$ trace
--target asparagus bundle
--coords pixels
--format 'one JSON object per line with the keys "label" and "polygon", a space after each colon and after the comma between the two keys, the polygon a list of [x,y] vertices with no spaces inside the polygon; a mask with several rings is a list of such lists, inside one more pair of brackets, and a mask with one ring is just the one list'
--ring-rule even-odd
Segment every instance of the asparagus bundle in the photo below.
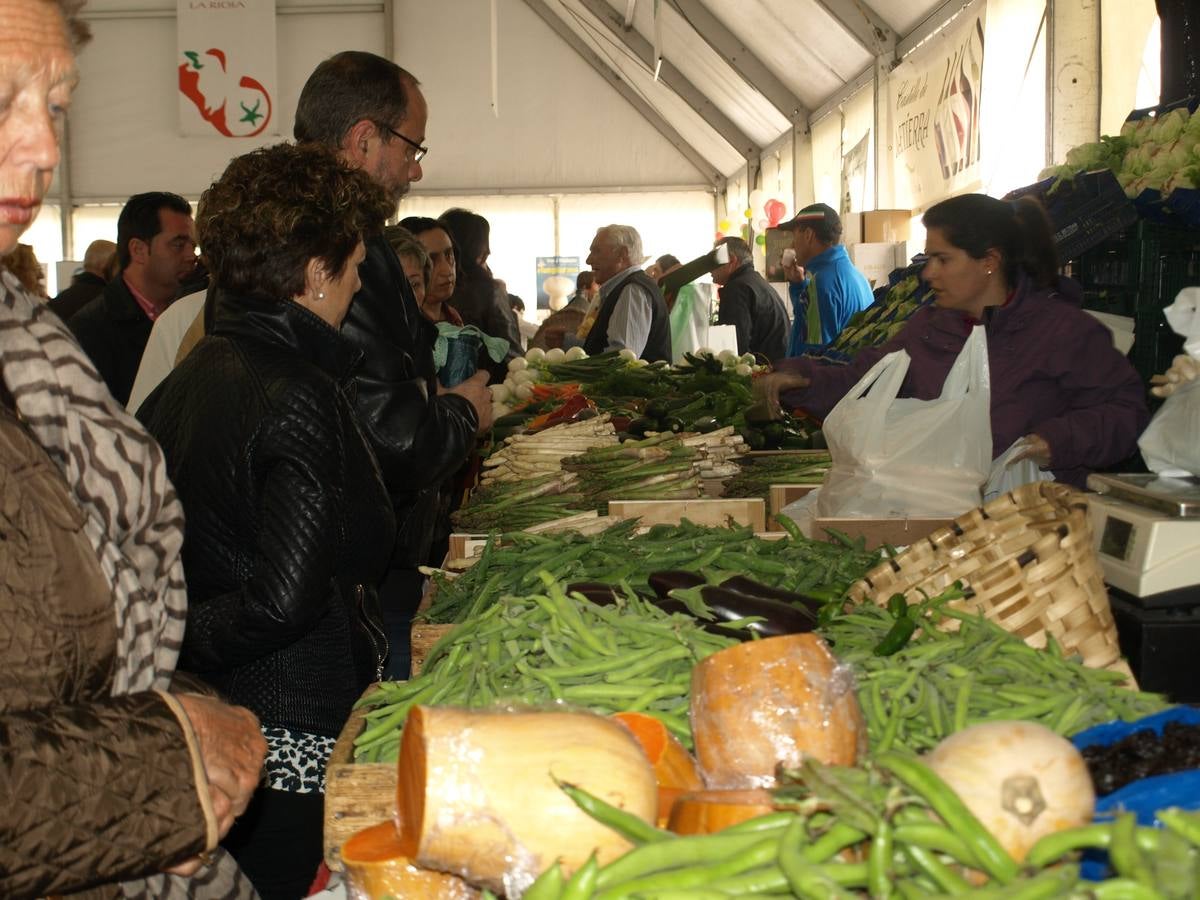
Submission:
{"label": "asparagus bundle", "polygon": [[599,417],[558,425],[534,434],[519,434],[508,437],[500,449],[484,460],[481,481],[485,484],[495,481],[517,482],[561,472],[561,463],[564,458],[583,452],[593,447],[617,444],[617,438],[608,414]]}
{"label": "asparagus bundle", "polygon": [[802,455],[786,455],[762,457],[745,457],[738,462],[739,470],[724,483],[723,497],[761,497],[765,499],[769,496],[771,485],[780,484],[803,485],[819,485],[832,462],[829,453],[806,453]]}
{"label": "asparagus bundle", "polygon": [[690,499],[699,497],[700,479],[694,464],[699,454],[695,448],[685,445],[675,434],[661,434],[639,441],[628,441],[619,445],[594,448],[563,461],[563,468],[578,476],[578,489],[588,507],[604,509],[610,499]]}
{"label": "asparagus bundle", "polygon": [[585,512],[589,507],[574,487],[579,478],[572,473],[558,472],[522,481],[506,481],[494,480],[473,492],[466,505],[451,515],[452,521],[458,529],[473,532],[486,532],[494,530],[519,530],[535,524]]}

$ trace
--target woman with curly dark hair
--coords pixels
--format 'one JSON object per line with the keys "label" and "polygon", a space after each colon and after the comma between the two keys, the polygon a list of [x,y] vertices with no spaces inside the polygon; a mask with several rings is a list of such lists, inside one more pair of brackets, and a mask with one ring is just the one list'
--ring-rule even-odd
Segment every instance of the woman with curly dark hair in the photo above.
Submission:
{"label": "woman with curly dark hair", "polygon": [[357,268],[364,257],[363,235],[380,230],[391,205],[366,174],[351,170],[320,147],[281,144],[236,158],[200,199],[196,227],[214,282],[209,333],[141,406],[138,414],[162,446],[187,519],[183,556],[190,601],[180,664],[258,714],[269,749],[265,784],[225,842],[264,898],[304,896],[320,860],[325,762],[357,696],[380,674],[387,650],[375,591],[392,551],[395,522],[375,459],[364,440],[343,390],[359,358],[338,330],[359,284]]}

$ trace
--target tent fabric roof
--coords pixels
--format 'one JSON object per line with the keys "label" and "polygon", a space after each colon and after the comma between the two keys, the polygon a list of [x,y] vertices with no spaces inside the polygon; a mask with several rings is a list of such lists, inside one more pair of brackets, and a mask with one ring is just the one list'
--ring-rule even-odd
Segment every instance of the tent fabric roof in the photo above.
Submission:
{"label": "tent fabric roof", "polygon": [[[939,0],[658,0],[524,0],[529,7],[558,16],[582,44],[602,60],[667,126],[715,172],[728,176],[745,166],[747,160],[789,131],[794,122],[805,123],[809,114],[843,91],[874,63],[877,55],[893,52],[899,42],[936,15],[948,20],[961,4]],[[661,64],[656,81],[653,70],[656,30],[660,35]],[[711,183],[711,173],[700,172]]]}

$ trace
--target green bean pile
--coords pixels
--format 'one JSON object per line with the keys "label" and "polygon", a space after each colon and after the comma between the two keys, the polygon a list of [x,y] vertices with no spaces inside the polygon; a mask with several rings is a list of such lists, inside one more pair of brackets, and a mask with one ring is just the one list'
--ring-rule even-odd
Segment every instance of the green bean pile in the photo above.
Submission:
{"label": "green bean pile", "polygon": [[[1065,736],[1117,718],[1130,721],[1166,707],[1162,697],[1119,687],[1125,677],[1118,673],[1089,668],[1065,656],[1052,638],[1046,650],[1034,649],[993,622],[949,607],[949,603],[964,596],[956,587],[910,608],[920,627],[908,645],[891,656],[876,656],[874,650],[895,623],[889,611],[871,604],[860,605],[819,628],[841,662],[855,670],[860,703],[866,715],[872,750],[880,753],[897,746],[917,752],[931,748],[948,735],[980,722],[1021,719],[1040,723]],[[947,620],[958,620],[956,632],[941,629]]]}
{"label": "green bean pile", "polygon": [[641,536],[634,534],[638,521],[627,519],[594,536],[568,532],[551,535],[536,535],[518,532],[503,535],[501,546],[493,535],[479,560],[464,573],[453,579],[435,574],[436,592],[433,606],[422,616],[428,622],[443,623],[464,621],[481,613],[502,594],[527,592],[541,584],[537,573],[544,569],[560,582],[587,581],[618,585],[625,582],[636,590],[645,590],[650,573],[673,569],[703,572],[716,582],[740,573],[768,585],[818,596],[840,597],[848,586],[881,561],[879,552],[807,539],[796,531],[781,541],[756,538],[749,527],[704,527],[685,522],[677,526],[657,525]]}
{"label": "green bean pile", "polygon": [[[636,847],[603,867],[593,859],[566,880],[555,863],[523,893],[524,900],[625,900],[701,900],[758,894],[824,900],[865,896],[915,898],[966,896],[981,898],[1096,898],[1100,900],[1194,897],[1200,885],[1200,813],[1169,809],[1158,813],[1165,829],[1139,828],[1132,813],[1110,822],[1049,834],[1034,845],[1023,864],[1018,864],[939,777],[911,755],[889,752],[864,769],[826,767],[811,761],[785,776],[776,794],[776,804],[789,808],[735,825],[716,834],[680,837],[654,829],[627,813],[570,786],[563,787],[584,811],[628,838]],[[1103,882],[1082,882],[1076,865],[1064,861],[1078,849],[1107,849],[1115,877]],[[986,874],[989,884],[974,889],[964,876],[967,869]],[[842,850],[860,849],[848,860]]]}
{"label": "green bean pile", "polygon": [[763,457],[743,457],[737,461],[741,471],[724,482],[722,496],[737,498],[769,498],[771,485],[779,484],[800,485],[819,485],[832,461],[828,453],[820,454],[791,455],[785,454]]}
{"label": "green bean pile", "polygon": [[690,748],[691,734],[687,719],[692,665],[737,641],[704,632],[690,616],[668,614],[631,594],[614,606],[599,606],[578,595],[569,596],[543,572],[544,594],[500,598],[478,616],[457,627],[432,648],[421,675],[409,681],[384,683],[357,704],[369,708],[366,726],[355,742],[355,761],[372,762],[396,760],[403,722],[413,705],[447,705],[476,708],[506,703],[539,706],[559,702],[603,712],[638,711],[659,719]]}

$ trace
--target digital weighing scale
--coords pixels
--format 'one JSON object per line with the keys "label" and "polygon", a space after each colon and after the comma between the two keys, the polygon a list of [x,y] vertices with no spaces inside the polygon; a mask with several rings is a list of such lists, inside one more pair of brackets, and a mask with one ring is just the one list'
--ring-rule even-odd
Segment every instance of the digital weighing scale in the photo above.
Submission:
{"label": "digital weighing scale", "polygon": [[1143,689],[1163,692],[1179,703],[1200,701],[1200,479],[1193,477],[1164,477],[1153,474],[1092,474],[1087,485],[1098,494],[1089,496],[1089,514],[1097,552],[1107,584],[1121,647]]}

